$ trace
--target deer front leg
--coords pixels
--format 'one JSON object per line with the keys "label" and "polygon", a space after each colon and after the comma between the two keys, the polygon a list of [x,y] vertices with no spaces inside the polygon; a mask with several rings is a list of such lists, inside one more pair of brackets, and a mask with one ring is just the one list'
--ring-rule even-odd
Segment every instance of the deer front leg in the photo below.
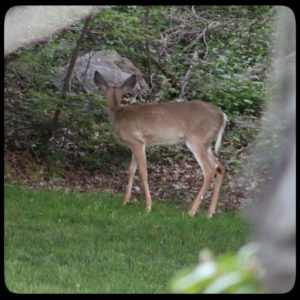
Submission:
{"label": "deer front leg", "polygon": [[147,167],[145,151],[145,144],[136,144],[130,148],[132,149],[132,150],[137,161],[138,167],[139,175],[141,179],[144,191],[145,196],[146,208],[147,212],[151,212],[152,204],[148,183],[147,171]]}
{"label": "deer front leg", "polygon": [[135,157],[133,152],[132,151],[132,156],[129,168],[129,178],[128,183],[124,200],[124,203],[125,205],[130,201],[132,188],[134,177],[137,167],[137,161]]}

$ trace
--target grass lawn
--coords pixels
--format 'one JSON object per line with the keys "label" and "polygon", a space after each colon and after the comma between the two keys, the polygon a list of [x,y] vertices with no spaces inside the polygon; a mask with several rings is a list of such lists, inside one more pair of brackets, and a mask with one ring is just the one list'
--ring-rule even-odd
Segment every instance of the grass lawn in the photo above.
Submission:
{"label": "grass lawn", "polygon": [[247,227],[235,213],[220,214],[209,220],[201,213],[192,218],[184,211],[177,209],[170,204],[154,201],[152,213],[147,216],[144,203],[134,203],[124,207],[122,196],[112,196],[108,194],[52,191],[32,191],[13,186],[5,186],[5,210],[4,267],[6,285],[9,290],[16,293],[167,293],[167,286],[171,278],[179,269],[196,265],[200,249],[208,247],[216,254],[235,251],[247,240]]}

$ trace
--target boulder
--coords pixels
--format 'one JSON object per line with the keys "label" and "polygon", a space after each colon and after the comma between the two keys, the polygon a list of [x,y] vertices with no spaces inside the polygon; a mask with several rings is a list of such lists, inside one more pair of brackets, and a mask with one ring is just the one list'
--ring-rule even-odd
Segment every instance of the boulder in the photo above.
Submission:
{"label": "boulder", "polygon": [[[137,83],[135,88],[130,92],[135,96],[149,92],[149,87],[143,78],[141,71],[128,59],[121,56],[114,50],[101,50],[103,51],[90,52],[82,56],[78,57],[75,65],[71,82],[74,83],[74,79],[78,80],[81,87],[85,89],[88,92],[92,93],[98,91],[99,88],[95,85],[93,78],[96,70],[100,73],[111,86],[120,86],[131,74],[135,74],[137,77]],[[65,65],[62,69],[60,73],[53,79],[52,84],[61,91],[63,84],[63,80],[66,74],[69,65]]]}

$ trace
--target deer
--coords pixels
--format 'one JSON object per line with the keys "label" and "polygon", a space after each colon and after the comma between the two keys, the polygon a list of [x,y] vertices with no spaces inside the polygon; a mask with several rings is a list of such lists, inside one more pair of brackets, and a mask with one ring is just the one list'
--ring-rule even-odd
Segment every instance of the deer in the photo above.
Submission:
{"label": "deer", "polygon": [[[125,94],[134,88],[137,82],[136,74],[130,75],[119,87],[109,86],[107,82],[97,70],[94,75],[94,81],[97,87],[104,91],[107,100],[108,118],[120,143],[128,147],[131,151],[131,161],[129,167],[129,177],[124,200],[125,205],[130,202],[133,182],[137,168],[142,183],[146,206],[146,211],[150,214],[152,207],[152,201],[149,189],[148,180],[146,154],[146,147],[154,145],[170,145],[174,144],[185,143],[194,156],[196,160],[203,172],[204,179],[201,187],[192,204],[189,215],[193,217],[196,213],[212,180],[215,179],[215,184],[208,211],[206,216],[210,218],[214,215],[218,200],[220,190],[225,173],[225,167],[221,165],[217,157],[221,144],[228,119],[225,113],[213,104],[198,100],[182,102],[154,103],[146,103],[122,105],[121,102]],[[212,148],[212,143],[215,138],[214,154]]]}

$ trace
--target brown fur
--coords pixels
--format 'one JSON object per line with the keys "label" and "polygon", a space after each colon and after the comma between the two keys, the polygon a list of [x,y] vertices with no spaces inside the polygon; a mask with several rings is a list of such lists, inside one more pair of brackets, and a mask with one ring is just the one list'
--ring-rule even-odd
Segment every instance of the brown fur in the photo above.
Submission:
{"label": "brown fur", "polygon": [[151,145],[163,145],[176,144],[181,142],[185,142],[194,155],[204,173],[204,183],[194,201],[189,215],[194,215],[199,207],[204,194],[211,180],[216,176],[216,182],[212,199],[208,214],[210,218],[214,214],[217,203],[218,195],[225,172],[225,168],[220,164],[216,156],[212,154],[211,147],[212,141],[218,134],[222,134],[225,124],[225,116],[221,110],[214,105],[201,101],[180,102],[160,104],[138,104],[122,106],[121,102],[125,92],[128,89],[132,89],[136,83],[136,78],[133,74],[123,83],[121,87],[110,87],[98,72],[95,72],[94,80],[97,85],[106,91],[106,95],[108,102],[108,109],[109,119],[113,126],[119,141],[131,149],[132,153],[132,158],[129,170],[129,180],[125,197],[125,204],[130,201],[133,179],[137,166],[143,185],[145,196],[147,211],[151,211],[152,202],[149,190],[148,183],[146,165],[145,147]]}

